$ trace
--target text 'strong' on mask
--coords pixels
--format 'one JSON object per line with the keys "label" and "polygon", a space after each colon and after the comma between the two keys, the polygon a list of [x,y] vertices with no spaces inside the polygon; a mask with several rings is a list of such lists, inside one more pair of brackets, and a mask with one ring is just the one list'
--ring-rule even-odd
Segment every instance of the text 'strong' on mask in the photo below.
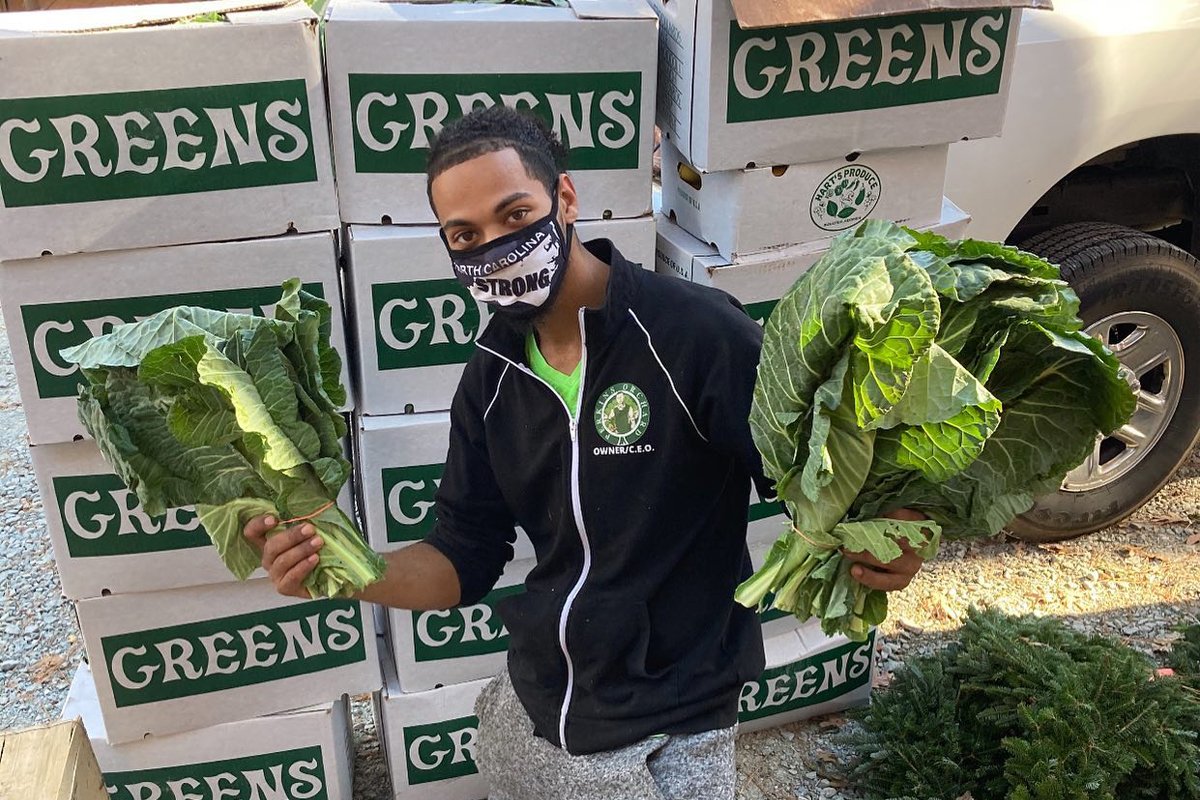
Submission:
{"label": "text 'strong' on mask", "polygon": [[448,249],[456,279],[467,288],[474,299],[487,305],[496,312],[517,317],[531,317],[550,304],[561,285],[566,269],[571,241],[569,225],[565,232],[558,220],[558,194],[555,190],[550,213],[523,228],[468,250],[452,250],[443,230],[441,236]]}

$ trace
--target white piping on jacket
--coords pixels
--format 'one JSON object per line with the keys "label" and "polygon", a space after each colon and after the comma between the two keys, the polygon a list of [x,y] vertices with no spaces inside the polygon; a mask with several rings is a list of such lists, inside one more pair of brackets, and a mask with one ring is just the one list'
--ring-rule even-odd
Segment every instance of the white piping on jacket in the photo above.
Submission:
{"label": "white piping on jacket", "polygon": [[684,402],[675,385],[673,379],[653,345],[650,334],[632,309],[629,309],[629,313],[646,337],[651,352],[667,379],[672,391],[680,405],[683,409],[698,436],[705,442],[709,441],[700,430],[692,414]]}
{"label": "white piping on jacket", "polygon": [[510,366],[507,362],[497,383],[496,389],[492,399],[488,405],[483,415],[483,419],[486,420],[499,395],[502,384],[505,377]]}

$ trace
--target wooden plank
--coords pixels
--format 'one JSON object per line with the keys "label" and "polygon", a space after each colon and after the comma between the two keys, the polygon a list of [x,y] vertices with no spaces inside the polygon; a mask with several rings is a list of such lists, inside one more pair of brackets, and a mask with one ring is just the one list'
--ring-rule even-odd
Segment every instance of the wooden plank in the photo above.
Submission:
{"label": "wooden plank", "polygon": [[0,735],[0,798],[26,798],[42,800],[108,800],[104,782],[85,730],[79,720],[72,720]]}

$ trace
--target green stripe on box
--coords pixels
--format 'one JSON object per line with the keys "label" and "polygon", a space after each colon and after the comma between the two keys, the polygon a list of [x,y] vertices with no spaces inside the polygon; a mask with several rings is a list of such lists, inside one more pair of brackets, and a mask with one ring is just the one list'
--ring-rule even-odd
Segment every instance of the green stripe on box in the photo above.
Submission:
{"label": "green stripe on box", "polygon": [[354,168],[361,173],[424,173],[430,143],[444,125],[479,107],[503,104],[536,114],[552,127],[569,150],[571,171],[634,169],[639,166],[639,150],[647,120],[641,120],[642,79],[641,72],[610,72],[490,74],[349,74],[348,80],[355,160]]}
{"label": "green stripe on box", "polygon": [[474,715],[427,724],[404,727],[403,732],[408,783],[414,786],[474,774],[478,771],[475,761],[475,744],[477,736],[478,720]]}
{"label": "green stripe on box", "polygon": [[111,800],[148,800],[152,798],[190,800],[240,800],[245,798],[326,800],[329,796],[321,747],[315,746],[275,752],[269,752],[238,758],[168,766],[150,769],[103,773]]}
{"label": "green stripe on box", "polygon": [[137,498],[116,475],[110,474],[58,476],[52,479],[53,493],[62,524],[69,554],[73,558],[124,556],[206,547],[212,543],[193,509],[170,509],[167,514],[152,517],[144,513]]}
{"label": "green stripe on box", "polygon": [[[237,311],[265,316],[273,313],[273,307],[280,297],[280,284],[230,289],[51,303],[29,303],[21,306],[21,322],[31,351],[33,371],[39,398],[76,397],[82,383],[77,366],[61,360],[60,351],[108,332],[116,325],[136,321],[175,306],[189,305],[224,311]],[[325,298],[325,288],[320,282],[303,283],[304,291]],[[225,268],[227,264],[213,264],[214,269]]]}
{"label": "green stripe on box", "polygon": [[496,609],[499,600],[524,592],[524,584],[517,585],[492,590],[479,604],[446,610],[413,612],[412,617],[414,656],[416,662],[431,662],[503,652],[507,649],[509,636]]}
{"label": "green stripe on box", "polygon": [[765,671],[760,678],[744,684],[739,701],[739,721],[744,722],[821,704],[871,684],[871,659],[876,634],[873,629],[865,642],[850,642],[801,660]]}
{"label": "green stripe on box", "polygon": [[798,26],[743,30],[734,21],[729,24],[729,66],[726,123],[738,123],[784,119],[888,108],[998,94],[1001,85],[1011,14],[1010,9],[989,9],[980,11],[925,13]]}
{"label": "green stripe on box", "polygon": [[367,656],[359,602],[343,600],[319,600],[243,614],[101,637],[101,648],[108,666],[109,680],[117,707],[126,707],[205,694],[245,686],[273,682],[363,662]]}
{"label": "green stripe on box", "polygon": [[316,182],[317,177],[306,81],[290,80],[113,93],[0,100],[0,193],[7,208],[58,205]]}

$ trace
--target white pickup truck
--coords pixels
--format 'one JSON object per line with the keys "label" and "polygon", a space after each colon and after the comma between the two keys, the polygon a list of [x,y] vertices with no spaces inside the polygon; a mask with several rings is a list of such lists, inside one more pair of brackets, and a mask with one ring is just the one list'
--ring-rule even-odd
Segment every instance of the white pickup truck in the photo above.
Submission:
{"label": "white pickup truck", "polygon": [[1130,423],[1098,443],[1090,459],[1069,475],[1059,493],[1046,497],[1009,527],[1016,536],[1046,542],[1090,533],[1127,517],[1163,486],[1200,440],[1200,187],[1200,0],[1055,0],[1055,11],[1026,11],[1023,21],[1003,137],[953,145],[946,194],[973,215],[971,237],[1008,241],[1062,264],[1064,276],[1079,293],[1086,329],[1114,350],[1140,400]]}

